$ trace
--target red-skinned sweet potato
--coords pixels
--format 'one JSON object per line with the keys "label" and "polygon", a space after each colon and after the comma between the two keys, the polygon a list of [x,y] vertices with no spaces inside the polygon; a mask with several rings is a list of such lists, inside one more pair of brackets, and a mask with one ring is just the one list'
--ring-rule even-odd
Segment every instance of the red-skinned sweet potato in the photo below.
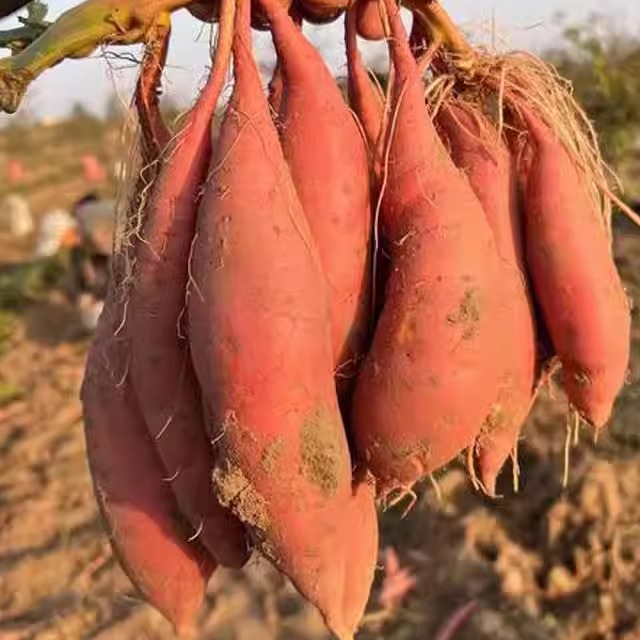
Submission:
{"label": "red-skinned sweet potato", "polygon": [[609,418],[615,398],[624,383],[629,359],[630,331],[630,315],[628,302],[613,260],[604,224],[588,192],[584,177],[562,143],[539,115],[522,100],[515,99],[514,104],[528,134],[528,162],[523,163],[525,240],[526,258],[535,293],[554,348],[562,362],[564,387],[572,403],[587,420],[597,427],[602,427]]}
{"label": "red-skinned sweet potato", "polygon": [[372,82],[364,65],[357,46],[356,30],[358,5],[354,4],[348,8],[345,24],[345,41],[348,70],[348,95],[350,105],[358,117],[363,129],[370,151],[370,163],[375,183],[379,175],[380,168],[378,163],[379,159],[377,154],[384,113],[384,97],[378,89]]}
{"label": "red-skinned sweet potato", "polygon": [[475,449],[481,479],[485,488],[490,494],[494,494],[498,473],[514,448],[520,431],[532,404],[536,363],[535,321],[529,296],[522,238],[522,227],[518,205],[516,173],[508,147],[481,111],[459,101],[451,100],[444,103],[437,116],[437,125],[447,143],[453,161],[466,175],[472,188],[482,205],[494,235],[504,272],[504,282],[502,314],[509,328],[501,340],[503,371],[498,395],[483,425],[482,431],[476,442]]}
{"label": "red-skinned sweet potato", "polygon": [[181,509],[193,526],[193,531],[219,563],[226,566],[241,567],[249,556],[242,525],[215,497],[211,480],[213,453],[203,420],[200,392],[193,369],[187,339],[179,336],[188,278],[188,261],[195,228],[200,188],[205,178],[212,147],[211,123],[220,92],[226,79],[233,35],[233,0],[224,0],[222,8],[222,19],[215,60],[208,82],[178,135],[164,151],[159,170],[151,189],[141,232],[142,238],[135,246],[135,281],[129,296],[126,330],[131,334],[131,379],[140,408],[165,468],[165,474]]}
{"label": "red-skinned sweet potato", "polygon": [[[280,105],[281,143],[297,192],[319,252],[324,273],[328,282],[333,347],[340,395],[347,394],[367,339],[368,317],[369,250],[371,219],[369,174],[366,147],[354,118],[345,103],[333,76],[320,55],[275,0],[260,0],[270,20],[281,72],[283,87]],[[312,147],[308,141],[312,132],[316,139]]]}
{"label": "red-skinned sweet potato", "polygon": [[[365,68],[357,46],[356,27],[358,4],[354,3],[348,9],[345,22],[345,42],[348,72],[348,93],[350,105],[357,116],[367,142],[369,157],[372,209],[372,216],[378,210],[382,165],[382,144],[381,136],[384,114],[384,97],[379,87],[374,84]],[[380,249],[377,234],[373,239],[372,245],[373,253],[372,259],[375,263],[371,313],[376,320],[382,308],[384,290],[388,277],[390,267],[388,258]]]}
{"label": "red-skinned sweet potato", "polygon": [[421,74],[412,55],[396,4],[391,0],[386,1],[391,31],[389,46],[395,74],[392,96],[390,124],[387,131],[388,163],[380,220],[386,253],[391,257],[391,271],[385,293],[384,306],[376,327],[373,344],[359,374],[354,398],[352,427],[358,450],[378,481],[380,493],[385,494],[394,489],[407,487],[448,461],[474,441],[497,393],[500,366],[494,353],[506,327],[500,313],[499,290],[502,284],[495,243],[480,203],[447,154],[425,107]]}
{"label": "red-skinned sweet potato", "polygon": [[[234,44],[235,85],[211,165],[210,176],[201,206],[193,258],[193,291],[189,298],[189,320],[194,362],[212,420],[220,432],[214,482],[220,496],[247,525],[260,551],[291,579],[299,590],[322,611],[329,626],[340,638],[351,638],[364,608],[373,570],[353,566],[354,552],[361,543],[362,529],[356,526],[358,514],[373,509],[370,492],[352,491],[350,455],[336,399],[327,291],[320,260],[281,149],[251,49],[247,0],[240,0]],[[353,598],[353,584],[358,579],[360,597]]]}
{"label": "red-skinned sweet potato", "polygon": [[[189,541],[189,524],[184,520],[166,477],[166,473],[150,436],[131,384],[130,369],[131,340],[126,321],[126,308],[120,288],[123,280],[125,253],[115,255],[110,289],[89,354],[81,391],[88,459],[98,505],[104,519],[112,547],[125,571],[146,600],[170,620],[180,634],[190,634],[203,599],[208,579],[215,568],[215,562],[198,540]],[[136,92],[136,100],[142,132],[142,160],[146,165],[151,162],[169,136],[159,113],[156,92],[160,79],[169,35],[169,24],[165,23],[148,46]],[[139,175],[133,207],[139,206],[141,196],[150,186],[153,169],[148,169]]]}
{"label": "red-skinned sweet potato", "polygon": [[[365,143],[351,113],[346,106],[333,77],[319,54],[280,6],[272,0],[260,0],[270,20],[282,75],[282,99],[280,103],[281,142],[294,184],[319,252],[322,267],[328,283],[337,388],[347,416],[351,384],[368,335],[368,300],[370,225],[371,218],[368,164]],[[346,609],[360,610],[367,599],[377,552],[377,526],[372,492],[367,485],[355,489],[356,495],[354,512],[345,514],[345,524],[353,514],[355,520],[347,525],[360,532],[357,545],[352,546],[344,597]],[[311,130],[317,136],[312,150],[307,142]]]}
{"label": "red-skinned sweet potato", "polygon": [[111,292],[103,311],[89,355],[81,393],[84,411],[87,454],[96,497],[113,548],[127,574],[146,600],[170,620],[180,633],[187,633],[192,629],[204,596],[208,579],[216,564],[198,541],[188,542],[189,526],[183,519],[169,485],[164,480],[165,472],[148,432],[127,375],[130,342],[117,333],[121,321],[122,305],[116,310],[115,293]]}

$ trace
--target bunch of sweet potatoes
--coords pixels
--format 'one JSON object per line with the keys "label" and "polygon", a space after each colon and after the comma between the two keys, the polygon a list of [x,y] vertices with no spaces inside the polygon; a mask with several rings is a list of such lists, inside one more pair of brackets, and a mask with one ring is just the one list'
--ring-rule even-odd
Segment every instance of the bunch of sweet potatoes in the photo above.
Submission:
{"label": "bunch of sweet potatoes", "polygon": [[[414,484],[465,452],[475,483],[494,495],[497,476],[516,443],[552,356],[560,362],[567,397],[584,419],[599,429],[606,421],[625,378],[629,340],[629,307],[611,256],[606,215],[599,209],[593,186],[601,187],[592,162],[560,135],[554,122],[512,82],[493,111],[485,107],[500,90],[486,73],[469,94],[470,66],[449,55],[461,40],[435,2],[426,3],[409,39],[394,0],[359,0],[348,8],[345,33],[351,105],[347,105],[327,65],[301,31],[306,16],[328,17],[345,6],[317,1],[291,8],[277,0],[223,0],[215,10],[220,32],[208,81],[175,137],[168,132],[157,108],[157,86],[166,48],[150,45],[136,95],[141,135],[141,167],[129,206],[132,230],[116,257],[109,296],[89,358],[83,389],[88,454],[97,498],[119,559],[142,594],[186,634],[193,627],[208,578],[217,565],[242,567],[254,548],[282,571],[320,612],[338,638],[352,638],[363,615],[374,575],[378,541],[376,503],[410,493]],[[393,72],[386,99],[367,74],[357,49],[357,32],[370,39],[387,37]],[[268,97],[264,91],[251,44],[252,11],[271,32],[279,60]],[[214,114],[230,65],[235,80],[220,128],[213,129]],[[425,98],[425,68],[433,79],[447,80],[438,102]]]}

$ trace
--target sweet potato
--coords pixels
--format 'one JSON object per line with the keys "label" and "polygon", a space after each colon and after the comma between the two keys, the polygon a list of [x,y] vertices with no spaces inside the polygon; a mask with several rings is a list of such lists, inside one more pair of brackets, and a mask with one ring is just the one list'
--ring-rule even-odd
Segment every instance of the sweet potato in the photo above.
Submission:
{"label": "sweet potato", "polygon": [[81,393],[84,411],[87,454],[96,497],[113,548],[128,576],[146,599],[171,621],[179,632],[189,632],[203,600],[207,582],[216,565],[198,541],[188,542],[189,530],[180,513],[170,487],[164,480],[165,472],[148,432],[126,373],[128,364],[129,341],[117,333],[123,311],[116,312],[113,291],[105,305],[89,355]]}
{"label": "sweet potato", "polygon": [[[340,394],[347,393],[365,344],[368,326],[367,317],[370,231],[371,222],[369,174],[366,147],[354,118],[345,103],[333,76],[320,55],[275,0],[260,0],[270,20],[283,81],[282,99],[280,104],[281,144],[301,203],[319,252],[329,291],[333,348]],[[308,143],[310,134],[314,136],[314,145]]]}
{"label": "sweet potato", "polygon": [[529,296],[522,238],[522,227],[518,205],[516,174],[508,147],[481,111],[459,101],[449,100],[444,103],[437,116],[437,124],[446,141],[453,161],[467,175],[471,187],[482,205],[495,238],[497,249],[503,266],[505,287],[503,291],[502,314],[509,328],[501,340],[502,376],[497,398],[483,424],[482,431],[476,442],[476,453],[480,474],[485,490],[494,495],[497,475],[514,448],[520,431],[532,404],[536,363],[536,341],[533,311]]}
{"label": "sweet potato", "polygon": [[221,27],[215,61],[208,82],[188,117],[182,130],[169,146],[151,191],[141,232],[142,240],[137,242],[135,252],[136,263],[135,280],[129,296],[127,329],[131,334],[131,378],[140,408],[166,470],[165,474],[183,512],[193,526],[193,530],[217,561],[226,566],[241,567],[249,557],[241,523],[216,500],[210,478],[213,467],[212,448],[208,440],[202,413],[200,391],[193,370],[187,340],[179,336],[187,283],[189,254],[194,234],[200,187],[205,177],[211,152],[211,122],[221,89],[225,81],[233,34],[233,0],[225,0],[221,10]]}
{"label": "sweet potato", "polygon": [[379,169],[376,164],[376,154],[382,125],[384,109],[384,97],[370,79],[357,47],[356,29],[358,5],[354,3],[347,11],[345,27],[345,41],[348,70],[348,95],[350,105],[358,117],[361,124],[370,149],[371,164],[373,175],[377,176]]}
{"label": "sweet potato", "polygon": [[530,162],[526,163],[524,178],[524,207],[526,259],[534,290],[553,344],[562,364],[564,386],[570,400],[587,421],[601,428],[609,418],[615,398],[624,383],[629,359],[630,331],[630,315],[628,302],[613,260],[604,224],[588,191],[584,178],[562,143],[535,110],[520,100],[514,103],[529,136]]}
{"label": "sweet potato", "polygon": [[365,605],[372,578],[375,553],[366,568],[359,562],[362,532],[356,521],[362,511],[375,518],[371,496],[365,484],[354,494],[351,485],[351,460],[336,398],[327,290],[318,254],[286,163],[252,54],[247,0],[239,1],[234,42],[234,89],[221,129],[219,143],[213,155],[207,187],[200,208],[193,257],[193,292],[189,299],[189,320],[194,364],[213,425],[219,429],[214,483],[220,496],[246,524],[259,550],[293,581],[299,590],[321,610],[329,626],[341,638],[351,638]]}
{"label": "sweet potato", "polygon": [[[369,157],[372,210],[372,216],[378,209],[382,167],[382,151],[381,136],[385,111],[384,97],[379,87],[375,85],[365,68],[357,46],[356,27],[358,4],[354,3],[348,9],[345,22],[345,42],[348,72],[348,93],[350,106],[358,118],[367,142]],[[373,253],[372,260],[376,262],[373,269],[372,312],[374,319],[373,325],[381,311],[383,299],[382,293],[385,288],[390,268],[389,260],[385,253],[379,250],[377,234],[372,243]]]}
{"label": "sweet potato", "polygon": [[388,159],[380,220],[385,251],[391,257],[391,271],[385,293],[384,307],[376,327],[373,344],[359,375],[354,396],[352,426],[359,453],[368,463],[382,494],[409,487],[418,479],[441,466],[474,441],[497,393],[500,366],[494,353],[507,327],[500,313],[501,274],[494,240],[478,199],[450,159],[427,113],[421,75],[410,49],[396,4],[390,0],[386,1],[391,31],[389,46],[395,74],[387,139]]}
{"label": "sweet potato", "polygon": [[379,0],[361,0],[355,3],[357,33],[361,37],[370,41],[378,41],[384,39],[386,34],[383,19],[381,14]]}

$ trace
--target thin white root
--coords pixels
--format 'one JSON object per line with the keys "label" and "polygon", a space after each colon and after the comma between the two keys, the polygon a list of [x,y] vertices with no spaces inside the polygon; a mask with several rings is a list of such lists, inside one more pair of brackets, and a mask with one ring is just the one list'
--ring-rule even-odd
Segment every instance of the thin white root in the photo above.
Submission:
{"label": "thin white root", "polygon": [[185,307],[190,290],[190,287],[193,287],[203,305],[205,301],[203,295],[193,275],[192,268],[193,257],[195,249],[195,245],[198,238],[198,234],[196,231],[191,243],[187,264],[187,272],[188,276],[187,285],[185,291]]}
{"label": "thin white root", "polygon": [[188,367],[188,363],[190,356],[187,350],[185,350],[182,355],[182,363],[180,369],[180,374],[177,383],[177,387],[178,391],[173,404],[173,408],[166,420],[165,423],[158,433],[154,437],[154,441],[158,442],[162,437],[172,423],[175,416],[181,403],[185,380]]}
{"label": "thin white root", "polygon": [[432,486],[438,502],[441,506],[443,503],[443,497],[441,489],[433,473],[429,474],[429,479]]}
{"label": "thin white root", "polygon": [[519,461],[519,438],[517,438],[511,455],[512,461],[512,473],[513,489],[515,494],[519,493],[520,487],[520,473],[521,473]]}
{"label": "thin white root", "polygon": [[204,521],[201,521],[197,529],[192,536],[191,536],[186,540],[189,542],[194,542],[201,534],[204,529]]}
{"label": "thin white root", "polygon": [[582,423],[581,415],[578,411],[574,410],[573,429],[573,446],[576,447],[579,445],[580,430]]}
{"label": "thin white root", "polygon": [[173,414],[168,417],[163,426],[160,430],[154,437],[154,441],[159,441],[166,431],[172,422],[174,417]]}
{"label": "thin white root", "polygon": [[384,506],[384,509],[387,510],[396,506],[408,496],[411,498],[409,504],[403,511],[400,518],[404,519],[405,518],[417,502],[417,496],[411,487],[404,487],[397,489],[397,495],[389,499]]}
{"label": "thin white root", "polygon": [[562,484],[563,488],[567,489],[569,482],[569,477],[570,455],[571,445],[573,434],[573,430],[570,417],[568,417],[565,427],[566,433],[564,448],[564,457],[563,480]]}
{"label": "thin white root", "polygon": [[405,519],[413,508],[417,502],[417,494],[413,490],[409,490],[407,494],[410,498],[409,504],[406,506],[401,515],[401,519]]}
{"label": "thin white root", "polygon": [[473,486],[476,491],[480,491],[481,485],[476,471],[475,464],[475,443],[467,448],[466,457],[466,461],[467,471]]}
{"label": "thin white root", "polygon": [[171,483],[176,480],[182,469],[180,465],[175,472],[175,473],[168,477],[163,478],[163,481],[167,483]]}

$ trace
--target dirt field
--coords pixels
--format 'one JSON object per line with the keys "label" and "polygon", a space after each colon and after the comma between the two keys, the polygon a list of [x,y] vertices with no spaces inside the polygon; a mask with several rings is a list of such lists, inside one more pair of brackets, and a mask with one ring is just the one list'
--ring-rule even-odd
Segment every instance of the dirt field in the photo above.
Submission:
{"label": "dirt field", "polygon": [[[562,397],[543,396],[524,434],[520,449],[521,491],[513,496],[511,469],[502,478],[503,499],[492,502],[473,491],[461,464],[454,464],[438,476],[439,498],[433,486],[424,487],[413,510],[402,520],[402,506],[382,517],[383,549],[395,548],[401,567],[394,572],[392,556],[381,552],[381,567],[361,640],[436,640],[443,624],[464,606],[475,607],[466,624],[453,636],[458,640],[640,640],[640,395],[639,376],[640,334],[636,316],[633,367],[612,423],[594,446],[592,433],[583,428],[579,445],[570,450],[568,487],[563,489],[565,434]],[[159,640],[173,637],[167,623],[139,599],[113,559],[97,514],[86,467],[78,393],[87,345],[72,309],[54,292],[16,314],[0,312],[0,640],[54,639]],[[243,572],[219,572],[213,579],[201,620],[201,638],[221,640],[314,640],[328,637],[317,615],[264,563],[254,559]],[[640,237],[624,224],[615,244],[619,264],[633,299],[640,299]],[[399,604],[389,607],[390,593],[412,582],[416,582]]]}

